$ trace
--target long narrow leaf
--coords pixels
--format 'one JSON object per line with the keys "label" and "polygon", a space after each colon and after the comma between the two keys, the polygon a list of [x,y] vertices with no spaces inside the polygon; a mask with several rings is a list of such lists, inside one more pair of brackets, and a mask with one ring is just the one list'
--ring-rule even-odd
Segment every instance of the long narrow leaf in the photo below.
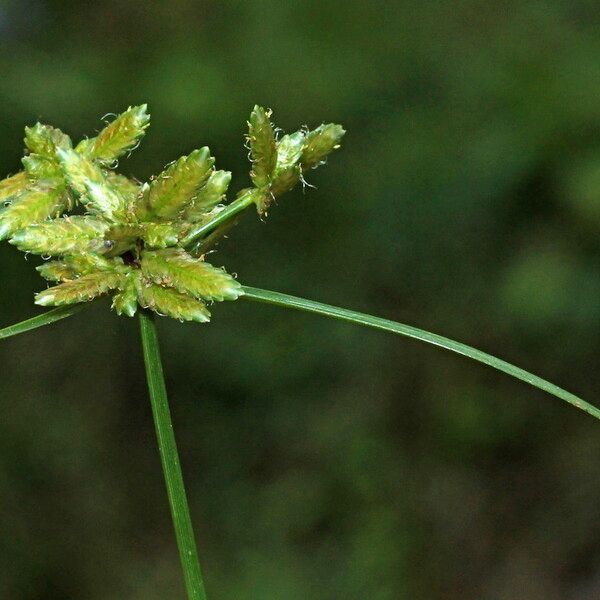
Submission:
{"label": "long narrow leaf", "polygon": [[55,322],[70,316],[78,312],[88,304],[83,303],[74,305],[60,307],[46,312],[42,314],[13,325],[8,326],[0,330],[0,340],[44,326]]}
{"label": "long narrow leaf", "polygon": [[243,286],[244,298],[322,315],[365,326],[387,331],[423,341],[443,348],[485,364],[527,383],[561,399],[599,419],[600,419],[600,410],[571,393],[539,377],[496,357],[462,343],[404,324],[358,312],[329,305],[281,293],[251,287]]}

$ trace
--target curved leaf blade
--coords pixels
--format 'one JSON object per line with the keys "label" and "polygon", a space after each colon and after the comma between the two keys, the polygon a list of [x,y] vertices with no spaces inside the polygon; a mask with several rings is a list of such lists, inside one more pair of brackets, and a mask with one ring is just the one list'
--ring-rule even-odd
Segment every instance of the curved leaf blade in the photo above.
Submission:
{"label": "curved leaf blade", "polygon": [[445,349],[467,357],[496,369],[569,403],[577,408],[586,412],[596,418],[600,420],[600,410],[577,396],[540,377],[526,371],[501,359],[467,345],[421,329],[393,321],[285,294],[246,286],[242,286],[244,294],[240,297],[253,300],[322,315],[357,324],[394,333],[425,342]]}
{"label": "curved leaf blade", "polygon": [[64,306],[48,311],[42,314],[15,324],[0,329],[0,340],[8,338],[56,322],[72,315],[78,312],[88,304],[81,304]]}

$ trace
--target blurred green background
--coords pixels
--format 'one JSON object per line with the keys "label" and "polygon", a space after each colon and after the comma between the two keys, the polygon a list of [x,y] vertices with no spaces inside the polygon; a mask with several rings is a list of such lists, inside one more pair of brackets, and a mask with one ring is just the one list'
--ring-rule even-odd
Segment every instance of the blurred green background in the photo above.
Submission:
{"label": "blurred green background", "polygon": [[[284,129],[341,121],[348,131],[343,148],[309,179],[317,188],[288,194],[263,222],[249,213],[211,261],[237,273],[243,283],[292,293],[385,316],[454,337],[515,362],[598,404],[600,335],[600,18],[597,2],[578,0],[488,2],[232,1],[99,0],[95,2],[4,0],[0,2],[0,157],[3,175],[19,170],[24,126],[42,119],[78,138],[102,128],[101,115],[147,101],[153,123],[141,147],[120,169],[144,179],[180,155],[207,143],[221,167],[234,171],[233,191],[248,185],[244,124],[255,102],[274,108],[275,122]],[[210,599],[586,600],[600,597],[600,428],[592,418],[495,371],[409,340],[244,301],[216,306],[211,326],[159,321],[168,387]],[[183,598],[183,588],[151,419],[135,320],[115,317],[104,303],[59,324],[7,341],[0,346],[0,598],[10,600],[146,600]],[[38,313],[31,297],[45,285],[33,269],[38,260],[0,245],[2,326]]]}

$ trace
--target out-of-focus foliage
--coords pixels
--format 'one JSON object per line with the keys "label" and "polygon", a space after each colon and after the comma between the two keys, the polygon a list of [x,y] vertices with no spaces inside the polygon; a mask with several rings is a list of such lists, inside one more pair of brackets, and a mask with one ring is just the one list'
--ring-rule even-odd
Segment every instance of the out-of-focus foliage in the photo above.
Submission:
{"label": "out-of-focus foliage", "polygon": [[[442,2],[171,2],[102,0],[94,3],[4,1],[0,6],[0,154],[3,172],[18,172],[23,124],[43,120],[81,137],[105,110],[148,101],[155,126],[146,138],[143,156],[120,159],[120,172],[146,178],[170,159],[204,143],[236,174],[244,171],[243,121],[254,102],[273,107],[284,130],[303,122],[340,121],[348,131],[344,152],[325,169],[305,176],[317,189],[304,196],[298,189],[262,222],[248,217],[217,247],[222,263],[234,265],[242,281],[372,312],[450,335],[513,361],[594,401],[599,388],[600,298],[598,230],[600,210],[600,43],[597,4],[588,1]],[[600,595],[600,439],[596,422],[528,388],[458,358],[379,334],[258,305],[231,303],[208,329],[160,321],[163,356],[208,590],[213,599],[309,598],[586,600]],[[100,308],[0,345],[3,372],[0,438],[0,597],[21,600],[171,598],[183,592],[147,399],[135,325]],[[7,324],[29,315],[38,277],[14,248],[0,247],[2,320]],[[233,176],[235,190],[252,180]]]}

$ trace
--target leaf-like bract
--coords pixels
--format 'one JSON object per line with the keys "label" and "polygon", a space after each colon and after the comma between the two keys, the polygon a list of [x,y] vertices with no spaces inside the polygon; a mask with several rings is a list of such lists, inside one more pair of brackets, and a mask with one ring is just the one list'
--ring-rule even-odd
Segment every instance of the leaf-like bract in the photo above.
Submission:
{"label": "leaf-like bract", "polygon": [[241,285],[222,269],[216,268],[200,259],[194,258],[184,251],[177,249],[167,249],[167,250],[143,252],[141,263],[142,274],[156,283],[172,287],[181,292],[189,294],[199,299],[220,301],[237,299],[241,293]]}
{"label": "leaf-like bract", "polygon": [[259,106],[255,106],[250,117],[248,138],[252,160],[252,166],[251,177],[255,186],[260,188],[269,185],[276,165],[277,153],[274,131],[270,119],[270,112]]}
{"label": "leaf-like bract", "polygon": [[172,288],[167,288],[154,283],[141,280],[137,286],[139,304],[143,307],[151,309],[158,313],[184,321],[208,322],[210,319],[210,313],[203,302],[185,294],[179,292]]}
{"label": "leaf-like bract", "polygon": [[20,250],[42,255],[58,256],[66,254],[97,252],[103,249],[104,243],[104,234],[109,226],[105,222],[92,217],[84,216],[73,216],[33,225],[19,230],[10,238],[10,243],[17,246]]}
{"label": "leaf-like bract", "polygon": [[150,116],[147,112],[147,104],[131,107],[118,116],[110,123],[95,137],[80,144],[77,148],[80,152],[105,164],[109,164],[136,146],[143,135],[149,124]]}
{"label": "leaf-like bract", "polygon": [[72,280],[60,284],[38,293],[35,298],[35,303],[44,306],[58,306],[66,304],[74,304],[80,302],[91,300],[111,290],[116,289],[121,285],[124,276],[122,274],[110,272],[94,272]]}
{"label": "leaf-like bract", "polygon": [[60,215],[67,206],[69,197],[63,184],[49,181],[44,181],[30,187],[18,197],[0,213],[0,239],[7,237],[21,229]]}
{"label": "leaf-like bract", "polygon": [[207,146],[194,151],[187,156],[183,156],[170,165],[144,189],[137,211],[139,217],[143,220],[148,220],[154,217],[161,219],[168,219],[176,217],[193,199],[210,175],[214,164],[214,158],[210,156],[210,152]]}

